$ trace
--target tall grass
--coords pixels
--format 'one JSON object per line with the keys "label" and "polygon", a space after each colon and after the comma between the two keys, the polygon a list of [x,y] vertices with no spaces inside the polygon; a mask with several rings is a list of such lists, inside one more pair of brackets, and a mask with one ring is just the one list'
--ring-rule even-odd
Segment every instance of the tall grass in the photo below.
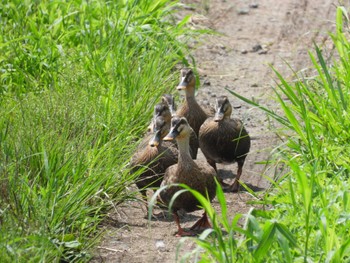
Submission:
{"label": "tall grass", "polygon": [[0,222],[0,251],[2,262],[31,261],[37,262],[80,261],[88,260],[90,247],[94,244],[99,232],[98,224],[110,208],[135,194],[128,189],[134,178],[128,174],[127,163],[136,141],[145,129],[154,104],[162,93],[175,84],[172,71],[177,62],[186,62],[184,45],[178,40],[192,34],[184,27],[188,18],[176,24],[172,18],[177,3],[164,0],[152,1],[22,1],[1,1],[0,8]]}
{"label": "tall grass", "polygon": [[[313,64],[313,75],[306,77],[293,72],[298,80],[294,82],[288,82],[276,70],[275,72],[279,80],[274,91],[284,115],[278,115],[271,110],[255,103],[234,92],[229,91],[234,95],[252,105],[260,108],[280,123],[285,129],[281,137],[286,140],[278,149],[278,157],[275,163],[283,163],[288,169],[275,183],[272,191],[268,192],[260,203],[268,205],[269,209],[265,210],[252,209],[247,215],[236,215],[232,222],[227,222],[225,201],[221,192],[217,193],[222,210],[221,215],[214,212],[208,213],[213,223],[213,229],[204,233],[196,240],[198,247],[191,256],[198,262],[346,262],[350,261],[349,217],[350,205],[349,201],[350,185],[349,177],[350,165],[350,119],[348,110],[350,89],[350,55],[349,31],[344,25],[349,23],[347,11],[342,7],[338,7],[336,19],[336,32],[331,36],[337,52],[331,64],[327,64],[320,47],[315,44],[314,52],[310,52],[310,57]],[[245,227],[240,227],[237,223],[242,216],[245,220]],[[211,212],[210,204],[201,198],[204,207]]]}

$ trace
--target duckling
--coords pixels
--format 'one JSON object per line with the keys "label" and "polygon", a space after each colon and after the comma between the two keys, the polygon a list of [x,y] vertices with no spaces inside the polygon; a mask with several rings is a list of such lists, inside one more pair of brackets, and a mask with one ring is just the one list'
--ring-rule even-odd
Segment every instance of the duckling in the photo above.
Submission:
{"label": "duckling", "polygon": [[190,142],[190,146],[193,152],[194,152],[195,160],[197,155],[199,145],[198,140],[199,131],[200,127],[208,117],[208,115],[197,102],[195,98],[195,83],[196,81],[195,76],[192,70],[193,69],[185,68],[181,70],[181,74],[180,83],[177,88],[179,90],[184,90],[186,95],[185,96],[185,100],[183,105],[177,110],[176,115],[180,117],[185,117],[192,128],[194,132],[197,137],[197,139],[192,138]]}
{"label": "duckling", "polygon": [[163,116],[156,116],[153,126],[153,133],[147,135],[140,144],[136,152],[133,156],[130,163],[131,173],[134,173],[141,168],[145,169],[140,175],[136,183],[143,197],[147,199],[146,194],[146,188],[152,188],[160,186],[165,172],[168,167],[177,163],[178,151],[174,143],[170,142],[162,142],[163,137],[169,132],[170,124]]}
{"label": "duckling", "polygon": [[[216,170],[206,162],[197,160],[193,160],[190,154],[189,140],[192,129],[185,118],[173,117],[170,131],[163,140],[167,141],[176,139],[178,147],[178,162],[167,169],[165,173],[161,187],[169,186],[160,192],[160,197],[163,202],[168,205],[175,194],[183,188],[176,186],[172,186],[172,184],[184,184],[206,196],[207,194],[211,202],[216,195],[216,183],[214,178],[216,175]],[[192,233],[184,231],[180,226],[179,217],[177,213],[180,209],[190,212],[201,209],[198,206],[200,205],[199,201],[189,192],[184,192],[177,197],[171,207],[178,230],[176,236],[181,236],[192,235]],[[203,228],[211,227],[205,212],[201,218],[192,226],[191,230]]]}
{"label": "duckling", "polygon": [[208,118],[201,127],[199,133],[199,145],[208,162],[216,169],[216,163],[230,164],[231,163],[237,162],[238,168],[236,178],[233,184],[228,188],[233,191],[238,191],[239,187],[239,180],[242,173],[242,169],[247,155],[250,149],[250,138],[240,119],[231,119],[232,107],[227,97],[225,96],[221,96],[217,98],[216,114],[214,118]]}

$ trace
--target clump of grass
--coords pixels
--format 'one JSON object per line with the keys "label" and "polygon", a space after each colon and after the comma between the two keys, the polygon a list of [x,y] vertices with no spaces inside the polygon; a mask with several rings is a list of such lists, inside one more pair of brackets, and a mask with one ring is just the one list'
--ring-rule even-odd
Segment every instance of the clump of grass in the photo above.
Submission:
{"label": "clump of grass", "polygon": [[136,194],[128,189],[137,175],[130,176],[127,167],[129,158],[136,142],[148,123],[154,103],[162,93],[175,84],[172,71],[175,65],[181,61],[186,62],[184,45],[178,40],[189,36],[185,26],[188,17],[176,24],[171,16],[177,3],[164,0],[152,1],[40,1],[15,1],[1,2],[0,37],[0,186],[0,252],[5,262],[30,260],[37,261],[88,261],[90,247],[95,243],[99,233],[98,224],[110,208]]}
{"label": "clump of grass", "polygon": [[[297,81],[289,83],[275,70],[279,82],[274,90],[278,101],[284,114],[280,115],[230,90],[234,95],[252,105],[260,108],[284,127],[285,142],[277,149],[279,153],[276,162],[285,164],[288,169],[275,184],[274,189],[265,195],[262,203],[271,207],[268,211],[252,209],[247,215],[236,215],[232,222],[227,222],[225,201],[219,188],[217,195],[221,205],[222,215],[213,212],[209,203],[202,202],[213,223],[213,229],[205,232],[196,241],[198,248],[194,257],[196,262],[347,262],[350,258],[349,225],[349,183],[350,155],[349,151],[350,133],[350,119],[348,114],[350,87],[349,83],[350,73],[350,47],[348,39],[348,33],[343,26],[343,18],[348,22],[348,16],[344,7],[338,7],[336,20],[337,30],[331,36],[338,53],[332,64],[327,64],[320,48],[315,43],[315,53],[310,52],[310,56],[316,75],[306,78],[296,73]],[[245,227],[239,227],[236,222],[241,216],[245,217]]]}

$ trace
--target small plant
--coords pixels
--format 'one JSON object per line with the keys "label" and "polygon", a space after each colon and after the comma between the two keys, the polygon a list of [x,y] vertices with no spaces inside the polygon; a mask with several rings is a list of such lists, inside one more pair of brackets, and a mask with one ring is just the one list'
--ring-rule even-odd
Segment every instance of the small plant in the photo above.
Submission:
{"label": "small plant", "polygon": [[4,262],[32,260],[36,262],[89,261],[89,250],[95,243],[101,230],[97,226],[112,207],[135,195],[129,187],[137,175],[130,175],[127,167],[131,154],[150,119],[152,106],[166,89],[175,85],[172,70],[177,63],[186,61],[184,44],[177,39],[186,39],[192,32],[184,28],[188,17],[176,24],[172,17],[177,3],[165,0],[151,1],[15,1],[2,1],[0,5],[0,105],[0,253]]}

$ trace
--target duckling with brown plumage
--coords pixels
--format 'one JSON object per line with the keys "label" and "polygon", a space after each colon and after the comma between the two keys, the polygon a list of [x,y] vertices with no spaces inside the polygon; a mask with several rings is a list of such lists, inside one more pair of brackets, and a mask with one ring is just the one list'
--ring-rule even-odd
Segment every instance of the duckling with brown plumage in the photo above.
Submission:
{"label": "duckling with brown plumage", "polygon": [[[161,187],[165,186],[169,186],[160,192],[160,197],[165,204],[169,204],[172,198],[178,191],[182,190],[182,188],[178,186],[172,186],[172,184],[185,184],[205,196],[208,194],[210,201],[215,197],[216,191],[216,183],[214,178],[216,175],[216,170],[206,162],[195,160],[193,160],[190,154],[189,140],[192,129],[185,118],[173,117],[170,132],[163,140],[172,140],[176,139],[179,152],[178,159],[178,163],[171,166],[166,170]],[[201,209],[198,206],[200,205],[199,201],[189,192],[184,192],[177,197],[171,207],[178,229],[177,236],[193,235],[191,234],[193,233],[185,231],[181,228],[177,212],[181,209],[190,212]],[[190,230],[211,227],[206,214],[204,213],[202,218],[195,223]]]}
{"label": "duckling with brown plumage", "polygon": [[144,170],[137,179],[136,184],[144,198],[146,198],[146,192],[147,188],[158,188],[161,184],[166,169],[170,166],[177,163],[178,153],[176,145],[171,142],[164,142],[162,141],[165,135],[169,132],[170,124],[163,116],[157,116],[154,121],[153,126],[153,133],[147,135],[140,144],[139,147],[133,156],[130,163],[131,173],[135,173],[138,169],[144,169]]}
{"label": "duckling with brown plumage", "polygon": [[193,71],[189,68],[185,68],[181,70],[181,74],[180,83],[176,89],[185,91],[185,100],[182,106],[177,110],[176,115],[180,117],[185,117],[192,128],[194,132],[197,137],[197,139],[193,138],[190,142],[190,146],[192,150],[195,154],[194,155],[196,160],[199,145],[198,143],[198,138],[199,130],[201,126],[208,117],[209,116],[201,106],[197,102],[195,98],[195,87],[196,79]]}
{"label": "duckling with brown plumage", "polygon": [[208,162],[216,169],[216,163],[231,164],[237,161],[238,167],[236,178],[234,182],[229,189],[233,191],[238,191],[239,187],[239,180],[242,173],[242,169],[247,155],[250,149],[250,138],[240,119],[231,119],[232,107],[227,97],[225,96],[221,96],[217,98],[216,114],[214,118],[208,118],[201,127],[199,133],[199,145]]}

